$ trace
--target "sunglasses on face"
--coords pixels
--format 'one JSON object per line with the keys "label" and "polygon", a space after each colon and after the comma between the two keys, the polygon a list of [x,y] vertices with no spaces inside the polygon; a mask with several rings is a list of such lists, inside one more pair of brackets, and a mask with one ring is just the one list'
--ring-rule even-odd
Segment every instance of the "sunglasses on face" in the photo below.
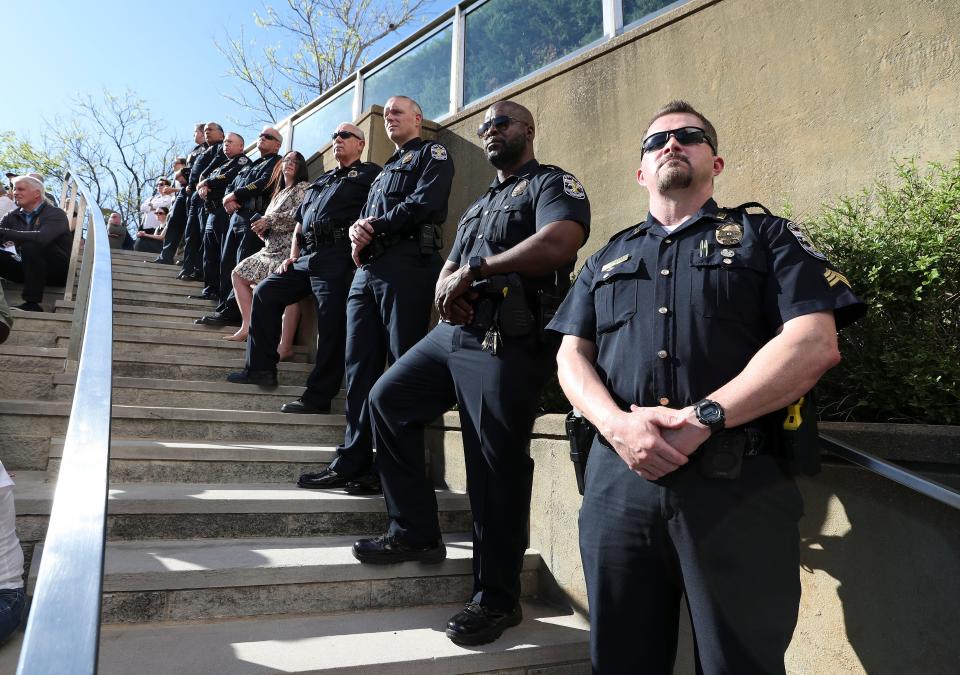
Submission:
{"label": "sunglasses on face", "polygon": [[352,137],[361,140],[359,136],[351,132],[347,131],[336,131],[332,133],[331,138],[332,140],[336,140],[338,138],[345,140]]}
{"label": "sunglasses on face", "polygon": [[483,138],[491,127],[495,127],[500,133],[505,132],[512,122],[521,122],[523,121],[506,115],[498,115],[480,124],[477,130],[478,137]]}
{"label": "sunglasses on face", "polygon": [[281,142],[280,139],[268,134],[261,133],[259,136],[260,139],[265,139],[270,140],[276,142]]}
{"label": "sunglasses on face", "polygon": [[684,146],[705,143],[709,144],[715,155],[716,148],[703,129],[696,127],[683,127],[676,129],[654,133],[643,140],[641,151],[641,157],[647,152],[651,152],[661,149],[668,143],[671,136],[675,137],[677,142]]}

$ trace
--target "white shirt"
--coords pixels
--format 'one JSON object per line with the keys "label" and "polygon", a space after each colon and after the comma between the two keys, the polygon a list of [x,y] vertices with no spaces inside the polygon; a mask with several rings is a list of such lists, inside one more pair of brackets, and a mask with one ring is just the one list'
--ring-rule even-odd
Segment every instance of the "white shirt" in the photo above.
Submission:
{"label": "white shirt", "polygon": [[16,533],[13,489],[14,483],[0,462],[0,589],[16,589],[23,588],[24,584],[22,579],[24,560],[23,553]]}
{"label": "white shirt", "polygon": [[159,228],[160,224],[155,213],[158,208],[163,207],[169,209],[173,199],[173,195],[162,195],[157,193],[143,203],[140,209],[143,216],[143,221],[142,228],[145,230],[155,230]]}
{"label": "white shirt", "polygon": [[14,201],[9,197],[3,194],[0,198],[0,219],[9,212],[15,209],[16,205]]}

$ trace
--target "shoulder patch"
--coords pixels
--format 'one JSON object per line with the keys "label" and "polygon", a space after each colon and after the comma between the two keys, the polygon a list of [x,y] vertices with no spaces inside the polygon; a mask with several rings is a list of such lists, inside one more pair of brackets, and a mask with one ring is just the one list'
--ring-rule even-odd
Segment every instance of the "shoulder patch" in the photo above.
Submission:
{"label": "shoulder patch", "polygon": [[566,194],[577,199],[585,199],[586,197],[585,191],[581,183],[571,174],[563,174],[563,189]]}
{"label": "shoulder patch", "polygon": [[808,254],[817,259],[823,261],[828,261],[827,257],[816,248],[812,241],[800,227],[798,224],[788,220],[786,227],[789,232],[795,237],[800,245]]}
{"label": "shoulder patch", "polygon": [[431,148],[431,155],[433,159],[440,160],[446,160],[448,156],[446,148],[442,145],[438,144],[434,144]]}

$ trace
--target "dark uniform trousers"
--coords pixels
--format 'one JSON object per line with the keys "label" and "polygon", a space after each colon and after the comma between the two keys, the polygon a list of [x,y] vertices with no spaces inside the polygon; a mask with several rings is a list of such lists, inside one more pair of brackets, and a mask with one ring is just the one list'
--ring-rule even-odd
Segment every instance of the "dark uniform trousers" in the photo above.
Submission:
{"label": "dark uniform trousers", "polygon": [[595,673],[673,673],[681,595],[685,593],[691,616],[699,674],[729,673],[738,675],[784,673],[783,656],[796,625],[800,594],[798,521],[804,511],[798,488],[772,455],[745,457],[740,478],[732,480],[704,478],[696,460],[653,483],[633,474],[615,451],[595,440],[589,456],[584,497],[579,522],[581,556],[587,585],[593,639],[591,656]]}
{"label": "dark uniform trousers", "polygon": [[166,264],[173,264],[176,253],[185,232],[187,221],[190,198],[182,189],[177,195],[171,207],[167,222],[161,251],[159,257],[159,262]]}
{"label": "dark uniform trousers", "polygon": [[202,249],[206,219],[206,215],[203,200],[194,192],[188,200],[187,220],[185,230],[184,255],[182,265],[183,272],[189,275],[201,276],[203,267]]}
{"label": "dark uniform trousers", "polygon": [[349,243],[339,242],[331,245],[322,245],[316,253],[300,257],[286,273],[270,275],[255,287],[252,305],[250,332],[247,347],[247,366],[248,370],[275,371],[279,359],[277,348],[280,343],[283,311],[287,306],[312,294],[316,302],[318,334],[315,365],[307,381],[307,390],[303,398],[313,405],[326,406],[339,391],[344,373],[345,327],[344,319],[347,294],[354,265],[350,255]]}
{"label": "dark uniform trousers", "polygon": [[346,342],[346,428],[344,442],[337,450],[337,457],[329,467],[347,477],[369,472],[374,464],[368,397],[371,389],[383,372],[385,362],[391,365],[424,336],[428,327],[435,285],[443,262],[438,254],[421,255],[418,240],[402,239],[374,261],[365,265],[354,274],[347,301]]}
{"label": "dark uniform trousers", "polygon": [[250,209],[240,208],[229,219],[229,225],[222,245],[220,265],[220,271],[219,294],[222,301],[218,311],[232,311],[239,315],[239,309],[235,301],[232,284],[232,271],[240,261],[262,249],[265,243],[254,233],[250,230],[251,218],[255,215]]}
{"label": "dark uniform trousers", "polygon": [[162,242],[154,239],[144,238],[137,237],[134,246],[135,251],[147,253],[160,253],[162,248]]}
{"label": "dark uniform trousers", "polygon": [[42,302],[45,285],[60,286],[65,285],[69,266],[69,259],[60,254],[51,246],[46,246],[33,242],[18,243],[19,260],[12,254],[6,251],[0,251],[0,277],[23,284],[22,297],[25,302]]}
{"label": "dark uniform trousers", "polygon": [[221,204],[207,214],[203,235],[203,271],[204,293],[219,295],[221,287],[220,265],[224,239],[229,225],[230,217]]}
{"label": "dark uniform trousers", "polygon": [[441,323],[386,372],[372,390],[370,401],[378,468],[390,519],[389,533],[408,543],[424,544],[436,541],[441,537],[434,487],[425,474],[423,428],[456,403],[459,407],[473,524],[474,601],[493,609],[511,610],[519,600],[522,559],[528,543],[528,523],[534,461],[529,456],[529,442],[541,387],[555,369],[555,350],[539,346],[533,337],[504,338],[496,356],[481,348],[485,331]]}

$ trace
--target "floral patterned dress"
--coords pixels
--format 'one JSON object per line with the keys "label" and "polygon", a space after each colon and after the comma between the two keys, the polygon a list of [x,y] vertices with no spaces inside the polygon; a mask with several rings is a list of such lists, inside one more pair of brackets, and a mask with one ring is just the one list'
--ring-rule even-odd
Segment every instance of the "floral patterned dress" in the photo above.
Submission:
{"label": "floral patterned dress", "polygon": [[295,215],[304,198],[305,192],[311,183],[304,181],[290,187],[284,188],[273,198],[259,222],[266,222],[269,229],[266,233],[264,248],[239,262],[232,272],[253,283],[258,283],[268,276],[279,264],[289,256],[293,232],[296,225]]}

